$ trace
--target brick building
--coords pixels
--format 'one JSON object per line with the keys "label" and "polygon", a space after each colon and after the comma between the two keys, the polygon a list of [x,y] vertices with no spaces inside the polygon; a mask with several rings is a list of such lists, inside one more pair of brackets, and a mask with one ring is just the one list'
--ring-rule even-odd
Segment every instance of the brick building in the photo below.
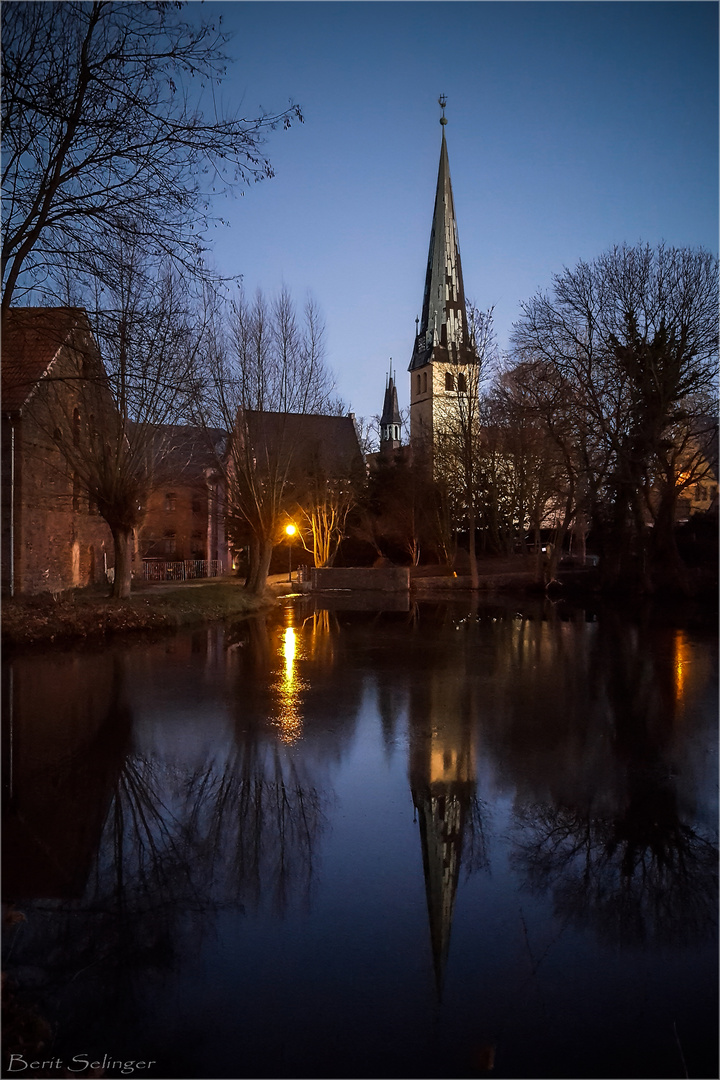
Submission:
{"label": "brick building", "polygon": [[101,418],[86,415],[88,398],[84,391],[91,380],[99,389],[94,396],[98,410],[113,408],[110,394],[102,392],[104,369],[85,311],[72,308],[15,308],[5,314],[2,327],[2,589],[11,594],[59,591],[104,580],[113,563],[113,545],[110,531],[88,497],[62,448],[63,442],[79,451],[88,434],[88,424],[101,426]]}
{"label": "brick building", "polygon": [[[140,557],[144,562],[188,562],[210,564],[189,568],[192,577],[224,572],[229,566],[222,462],[226,449],[227,433],[220,429],[206,429],[183,425],[164,425],[157,427],[153,440],[152,456],[159,464],[146,505],[143,523],[139,531],[138,542]],[[148,576],[153,576],[152,568],[147,567]]]}

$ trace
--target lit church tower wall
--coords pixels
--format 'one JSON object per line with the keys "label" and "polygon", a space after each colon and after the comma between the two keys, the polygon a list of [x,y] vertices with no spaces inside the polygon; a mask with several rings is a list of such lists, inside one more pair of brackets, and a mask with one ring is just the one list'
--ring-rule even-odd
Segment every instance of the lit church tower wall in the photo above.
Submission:
{"label": "lit church tower wall", "polygon": [[438,101],[442,108],[442,141],[421,319],[416,320],[416,334],[410,366],[410,438],[414,454],[429,453],[442,423],[448,396],[462,392],[463,376],[457,374],[464,366],[475,362],[475,353],[470,340],[460,254],[445,132],[447,120],[444,114],[446,99],[442,94]]}

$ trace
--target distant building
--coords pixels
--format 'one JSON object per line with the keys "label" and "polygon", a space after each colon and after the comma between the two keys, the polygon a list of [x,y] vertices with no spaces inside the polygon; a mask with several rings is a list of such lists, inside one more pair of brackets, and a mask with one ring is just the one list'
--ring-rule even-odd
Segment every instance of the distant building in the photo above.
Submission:
{"label": "distant building", "polygon": [[308,510],[323,506],[334,513],[351,499],[352,489],[365,479],[365,465],[353,417],[328,415],[242,410],[238,415],[232,446],[228,454],[229,496],[228,502],[229,526],[234,546],[238,551],[250,543],[252,531],[251,523],[257,518],[270,521],[279,513],[293,514],[302,507]]}
{"label": "distant building", "polygon": [[469,331],[457,229],[445,133],[445,98],[441,96],[440,103],[443,110],[441,151],[421,317],[416,323],[416,333],[410,365],[410,440],[414,454],[430,452],[443,426],[451,399],[467,391],[467,366],[477,362]]}
{"label": "distant building", "polygon": [[398,449],[401,445],[401,438],[402,420],[399,408],[397,391],[392,366],[387,377],[383,409],[380,422],[380,453]]}
{"label": "distant building", "polygon": [[[102,427],[102,417],[87,414],[88,396],[82,392],[91,381],[97,389],[93,396],[99,409],[114,409],[109,392],[103,393],[104,369],[85,311],[73,308],[11,308],[2,319],[2,591],[12,594],[63,590],[104,580],[113,562],[113,544],[109,528],[98,513],[68,461],[74,450],[80,454],[94,427]],[[63,440],[71,451],[63,452]]]}
{"label": "distant building", "polygon": [[363,461],[353,417],[329,415],[246,410],[243,414],[246,431],[252,447],[259,474],[279,460],[286,464],[292,484],[302,486],[305,477],[312,473],[332,479],[354,475],[363,470]]}
{"label": "distant building", "polygon": [[697,417],[692,424],[691,433],[679,455],[677,466],[679,492],[676,513],[677,520],[685,520],[693,514],[701,513],[718,512],[718,421],[716,416]]}
{"label": "distant building", "polygon": [[157,472],[152,478],[142,525],[139,530],[138,543],[140,558],[144,561],[203,564],[189,567],[191,576],[213,576],[229,569],[229,554],[226,524],[226,498],[224,476],[224,465],[228,436],[223,429],[207,429],[186,425],[163,425],[156,428],[149,444],[150,457],[158,463]]}

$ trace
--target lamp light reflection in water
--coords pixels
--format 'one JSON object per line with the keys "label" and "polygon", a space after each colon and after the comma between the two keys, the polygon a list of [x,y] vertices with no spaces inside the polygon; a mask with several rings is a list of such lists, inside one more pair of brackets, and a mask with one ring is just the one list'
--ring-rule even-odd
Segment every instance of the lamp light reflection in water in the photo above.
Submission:
{"label": "lamp light reflection in water", "polygon": [[675,693],[676,702],[681,702],[685,694],[688,675],[688,668],[691,657],[691,651],[687,640],[682,631],[678,630],[675,636],[675,655],[674,659]]}
{"label": "lamp light reflection in water", "polygon": [[280,737],[284,743],[293,743],[302,736],[302,715],[300,709],[300,695],[302,684],[296,671],[297,645],[296,633],[294,627],[287,627],[284,632],[281,651],[284,658],[284,667],[276,687],[279,700],[279,709],[277,720],[280,730]]}

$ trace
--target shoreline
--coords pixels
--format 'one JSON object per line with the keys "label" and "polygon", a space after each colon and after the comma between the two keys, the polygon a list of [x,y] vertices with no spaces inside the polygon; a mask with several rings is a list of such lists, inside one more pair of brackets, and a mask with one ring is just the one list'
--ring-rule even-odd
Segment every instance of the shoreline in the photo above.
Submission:
{"label": "shoreline", "polygon": [[263,596],[252,596],[237,578],[207,579],[190,583],[134,584],[131,596],[125,600],[114,600],[108,595],[106,586],[74,590],[54,596],[49,593],[5,599],[2,606],[2,643],[4,648],[49,644],[62,644],[100,638],[105,639],[117,634],[173,630],[185,626],[236,617],[251,616],[269,608],[275,603],[275,592],[269,587]]}
{"label": "shoreline", "polygon": [[[105,585],[73,590],[57,595],[46,593],[4,599],[2,606],[2,644],[5,649],[38,645],[66,645],[110,638],[128,633],[173,631],[182,627],[256,615],[275,606],[278,598],[299,588],[284,575],[272,575],[262,596],[248,594],[240,578],[226,577],[184,582],[136,582],[128,600],[111,600]],[[505,594],[592,607],[608,604],[637,609],[649,603],[669,610],[688,607],[702,610],[706,618],[717,611],[717,592],[712,588],[699,588],[692,597],[614,595],[598,588],[595,575],[569,575],[565,581],[552,581],[547,588],[524,566],[512,570],[498,562],[492,569],[484,566],[478,590],[470,589],[469,578],[434,575],[431,567],[410,575],[410,600],[416,602],[446,600],[454,596]],[[304,595],[314,595],[299,586]]]}

